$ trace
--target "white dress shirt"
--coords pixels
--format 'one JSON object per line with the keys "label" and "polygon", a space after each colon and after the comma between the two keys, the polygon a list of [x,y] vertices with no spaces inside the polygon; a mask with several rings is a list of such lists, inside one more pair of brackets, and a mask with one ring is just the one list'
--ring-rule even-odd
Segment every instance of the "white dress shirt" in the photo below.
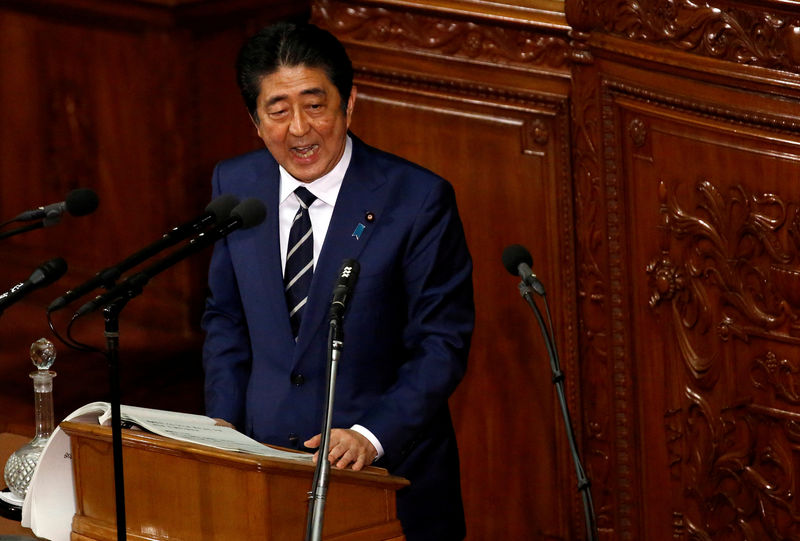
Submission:
{"label": "white dress shirt", "polygon": [[[340,160],[332,170],[323,176],[309,183],[301,182],[289,174],[283,167],[279,166],[280,174],[279,211],[279,237],[282,267],[285,271],[286,257],[289,234],[294,217],[300,206],[299,200],[293,193],[296,188],[302,186],[309,190],[316,198],[309,207],[309,217],[311,221],[314,247],[313,252],[313,263],[315,267],[322,248],[332,216],[339,191],[352,156],[352,139],[347,135],[344,152]],[[366,428],[360,425],[354,425],[350,428],[358,432],[367,438],[377,451],[377,457],[372,457],[372,461],[383,455],[383,449],[378,439]]]}

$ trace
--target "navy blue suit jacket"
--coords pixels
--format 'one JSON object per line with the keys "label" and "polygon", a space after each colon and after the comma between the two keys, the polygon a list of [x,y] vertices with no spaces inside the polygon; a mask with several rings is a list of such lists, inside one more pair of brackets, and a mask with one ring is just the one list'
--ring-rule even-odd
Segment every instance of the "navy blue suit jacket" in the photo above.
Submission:
{"label": "navy blue suit jacket", "polygon": [[219,163],[213,176],[213,193],[260,198],[269,209],[265,222],[252,229],[236,231],[216,244],[209,271],[210,294],[203,320],[206,336],[204,360],[207,415],[227,419],[251,437],[274,445],[295,447],[321,431],[325,390],[329,310],[332,290],[343,259],[358,259],[362,269],[343,321],[344,347],[339,364],[332,426],[344,429],[360,423],[380,440],[386,455],[377,463],[412,482],[398,494],[398,514],[409,541],[459,539],[465,535],[457,450],[447,400],[464,375],[474,319],[471,262],[451,185],[426,169],[366,145],[353,136],[353,152],[315,270],[297,341],[292,336],[284,294],[278,228],[279,167],[266,149]]}

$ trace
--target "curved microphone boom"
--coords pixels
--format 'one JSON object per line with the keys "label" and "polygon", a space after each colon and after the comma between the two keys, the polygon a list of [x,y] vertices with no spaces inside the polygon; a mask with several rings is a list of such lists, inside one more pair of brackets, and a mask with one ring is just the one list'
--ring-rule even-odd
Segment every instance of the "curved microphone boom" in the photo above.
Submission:
{"label": "curved microphone boom", "polygon": [[111,288],[123,273],[163,250],[189,237],[202,231],[210,226],[228,218],[232,210],[239,202],[238,198],[229,194],[223,194],[211,201],[206,207],[203,214],[190,221],[176,227],[162,236],[160,239],[114,265],[100,271],[91,278],[53,301],[47,309],[48,313],[62,308],[74,300],[100,287]]}
{"label": "curved microphone boom", "polygon": [[17,284],[7,291],[0,295],[0,315],[8,307],[20,300],[26,295],[32,291],[46,286],[51,284],[63,276],[67,270],[67,264],[64,259],[59,257],[50,260],[37,267],[27,280]]}
{"label": "curved microphone boom", "polygon": [[[584,515],[587,537],[591,541],[595,541],[598,537],[594,507],[590,490],[591,483],[583,468],[578,451],[573,428],[567,404],[564,386],[565,375],[561,368],[557,349],[552,329],[552,323],[543,285],[533,273],[531,269],[532,259],[528,250],[523,246],[516,244],[505,248],[502,255],[502,260],[505,267],[511,275],[519,275],[522,279],[519,285],[521,295],[531,308],[535,315],[541,331],[550,362],[552,379],[559,402],[567,436],[570,452],[572,456],[577,478],[578,490],[581,494],[584,506]],[[530,291],[534,291],[544,299],[549,326],[549,332],[541,313]]]}
{"label": "curved microphone boom", "polygon": [[105,293],[86,303],[77,310],[73,316],[73,320],[119,299],[130,299],[140,294],[144,286],[156,275],[189,256],[201,250],[238,229],[246,229],[257,226],[263,222],[266,216],[266,207],[258,198],[250,198],[243,201],[231,210],[229,218],[210,230],[200,234],[186,244],[150,266],[124,280]]}

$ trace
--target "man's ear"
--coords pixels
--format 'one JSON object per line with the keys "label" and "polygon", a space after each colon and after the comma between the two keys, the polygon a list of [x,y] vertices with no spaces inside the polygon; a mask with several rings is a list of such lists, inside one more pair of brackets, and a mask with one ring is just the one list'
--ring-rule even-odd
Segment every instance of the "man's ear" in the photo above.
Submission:
{"label": "man's ear", "polygon": [[261,137],[260,127],[261,127],[260,121],[256,113],[252,115],[248,113],[248,116],[255,127],[257,132],[257,136]]}
{"label": "man's ear", "polygon": [[351,89],[350,96],[349,95],[346,111],[346,124],[348,128],[349,128],[356,100],[357,94],[357,88],[354,84]]}

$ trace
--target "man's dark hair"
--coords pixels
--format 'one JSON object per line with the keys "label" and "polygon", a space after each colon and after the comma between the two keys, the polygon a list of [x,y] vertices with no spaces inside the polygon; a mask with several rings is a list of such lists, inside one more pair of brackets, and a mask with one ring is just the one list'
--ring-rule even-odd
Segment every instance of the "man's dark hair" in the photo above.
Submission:
{"label": "man's dark hair", "polygon": [[240,50],[236,64],[238,84],[248,110],[252,118],[258,123],[256,111],[261,82],[263,78],[275,72],[281,67],[290,67],[303,66],[322,69],[339,92],[342,103],[342,109],[346,109],[353,82],[353,71],[352,64],[342,44],[329,32],[309,23],[280,22],[263,29],[247,40]]}

